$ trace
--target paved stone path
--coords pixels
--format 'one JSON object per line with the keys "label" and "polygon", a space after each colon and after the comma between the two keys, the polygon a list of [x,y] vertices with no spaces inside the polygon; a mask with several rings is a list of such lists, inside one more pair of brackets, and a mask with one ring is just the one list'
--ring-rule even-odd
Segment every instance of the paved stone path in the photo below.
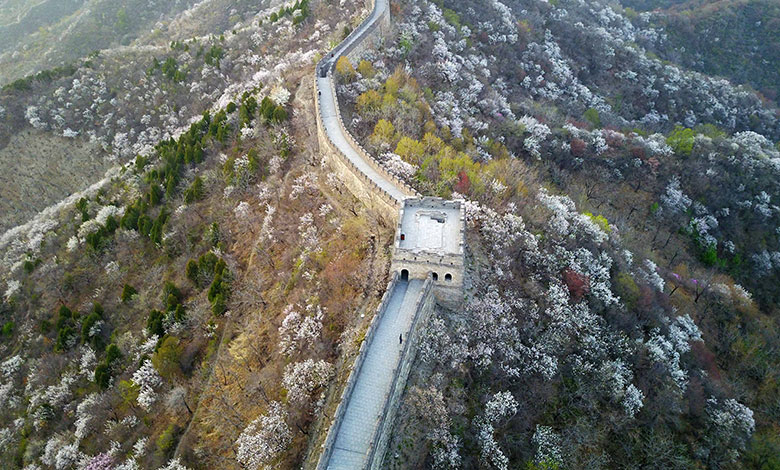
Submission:
{"label": "paved stone path", "polygon": [[374,0],[374,8],[371,13],[363,22],[356,32],[352,34],[342,42],[331,52],[334,59],[338,58],[342,50],[354,43],[359,42],[362,38],[362,33],[369,29],[373,24],[387,9],[389,4],[389,0]]}
{"label": "paved stone path", "polygon": [[[366,345],[364,362],[357,372],[354,386],[342,419],[331,432],[336,432],[332,453],[325,467],[330,470],[353,470],[365,468],[379,421],[392,389],[396,369],[400,363],[404,345],[399,343],[399,334],[407,341],[415,314],[415,303],[423,292],[424,280],[413,279],[408,281],[399,280],[396,284],[380,322],[375,325],[376,330],[371,343]],[[330,139],[336,146],[353,164],[393,198],[401,203],[407,196],[392,182],[377,171],[353,148],[339,124],[330,77],[320,77],[318,72],[317,85],[322,123]],[[367,30],[388,7],[388,0],[375,0],[375,7],[368,20],[364,22],[356,34],[351,36],[334,50],[333,58],[323,66],[330,68],[342,49],[350,44],[361,39],[361,33]]]}
{"label": "paved stone path", "polygon": [[[317,79],[317,89],[319,93],[320,110],[324,127],[331,140],[362,173],[366,175],[393,198],[400,202],[407,197],[395,184],[376,171],[351,145],[340,127],[333,95],[331,91],[333,84],[330,76],[321,78],[318,74]],[[323,63],[323,67],[330,68],[343,49],[356,41],[360,40],[362,32],[366,31],[388,7],[388,0],[375,0],[375,7],[369,17],[360,27],[355,34],[351,35],[332,52],[333,58]]]}
{"label": "paved stone path", "polygon": [[415,311],[415,303],[421,294],[425,281],[415,279],[408,281],[398,281],[392,293],[385,313],[376,331],[356,380],[355,385],[337,433],[333,452],[327,466],[328,470],[351,470],[363,468],[370,450],[371,440],[374,436],[376,426],[391,391],[395,368],[399,365],[403,346],[399,342],[399,334],[403,334],[404,340],[408,337]]}
{"label": "paved stone path", "polygon": [[335,104],[333,100],[333,96],[330,91],[331,79],[327,78],[317,77],[318,90],[321,92],[320,97],[320,104],[323,124],[328,135],[333,142],[360,171],[366,175],[372,180],[382,189],[399,202],[406,198],[405,194],[387,179],[366,162],[349,143],[346,137],[342,132],[335,109]]}

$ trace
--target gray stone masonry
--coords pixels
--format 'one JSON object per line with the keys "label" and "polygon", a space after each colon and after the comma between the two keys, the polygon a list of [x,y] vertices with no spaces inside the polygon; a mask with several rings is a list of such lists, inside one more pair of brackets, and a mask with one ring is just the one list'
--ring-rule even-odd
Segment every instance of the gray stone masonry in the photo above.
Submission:
{"label": "gray stone masonry", "polygon": [[346,187],[368,207],[397,225],[390,282],[356,356],[318,459],[317,470],[356,469],[380,469],[396,414],[415,355],[419,339],[436,302],[456,309],[462,300],[464,249],[464,210],[462,201],[447,201],[437,198],[423,198],[411,187],[390,173],[356,141],[342,120],[332,72],[339,57],[345,56],[355,62],[365,50],[379,46],[391,30],[388,0],[375,0],[368,18],[317,65],[314,92],[320,150],[328,164],[342,179]]}
{"label": "gray stone masonry", "polygon": [[434,292],[439,303],[451,308],[457,308],[463,299],[465,209],[462,201],[457,200],[451,201],[430,197],[406,199],[401,209],[394,242],[394,252],[391,270],[404,278],[425,278],[430,274],[434,284]]}

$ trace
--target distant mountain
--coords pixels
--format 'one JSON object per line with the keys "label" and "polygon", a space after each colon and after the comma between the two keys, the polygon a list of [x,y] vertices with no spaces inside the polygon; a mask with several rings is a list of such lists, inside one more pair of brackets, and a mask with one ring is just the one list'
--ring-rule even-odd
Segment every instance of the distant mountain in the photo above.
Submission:
{"label": "distant mountain", "polygon": [[120,2],[105,0],[43,0],[36,3],[13,0],[0,0],[0,84],[4,84],[31,73],[69,63],[94,51],[120,45],[127,45],[142,34],[156,27],[195,4],[195,0],[181,0],[158,2],[147,0],[128,0]]}

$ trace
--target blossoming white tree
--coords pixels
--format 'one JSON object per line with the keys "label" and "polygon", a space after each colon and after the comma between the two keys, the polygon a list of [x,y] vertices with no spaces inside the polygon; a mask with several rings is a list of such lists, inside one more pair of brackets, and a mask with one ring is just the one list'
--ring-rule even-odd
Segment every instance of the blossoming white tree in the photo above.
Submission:
{"label": "blossoming white tree", "polygon": [[157,396],[155,389],[161,387],[163,383],[162,379],[152,363],[148,358],[133,375],[132,380],[138,387],[138,394],[137,401],[140,407],[147,411],[149,411],[156,400]]}
{"label": "blossoming white tree", "polygon": [[253,420],[243,431],[236,441],[237,451],[236,458],[246,469],[271,468],[274,461],[285,451],[292,441],[292,432],[286,421],[288,414],[280,402],[271,402],[266,413]]}

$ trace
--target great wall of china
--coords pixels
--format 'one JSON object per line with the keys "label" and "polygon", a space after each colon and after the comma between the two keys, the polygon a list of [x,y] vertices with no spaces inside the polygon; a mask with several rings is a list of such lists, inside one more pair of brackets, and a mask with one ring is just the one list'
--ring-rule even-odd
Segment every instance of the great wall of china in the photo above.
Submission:
{"label": "great wall of china", "polygon": [[381,467],[391,433],[394,420],[416,351],[420,335],[436,303],[455,309],[462,302],[464,267],[464,208],[462,202],[420,196],[413,188],[391,174],[360,145],[347,129],[340,113],[333,74],[337,60],[343,56],[355,61],[368,49],[378,47],[391,32],[388,0],[374,0],[367,19],[317,65],[314,90],[320,151],[350,191],[368,207],[396,226],[389,284],[361,345],[332,420],[316,466],[317,470],[376,469]]}

